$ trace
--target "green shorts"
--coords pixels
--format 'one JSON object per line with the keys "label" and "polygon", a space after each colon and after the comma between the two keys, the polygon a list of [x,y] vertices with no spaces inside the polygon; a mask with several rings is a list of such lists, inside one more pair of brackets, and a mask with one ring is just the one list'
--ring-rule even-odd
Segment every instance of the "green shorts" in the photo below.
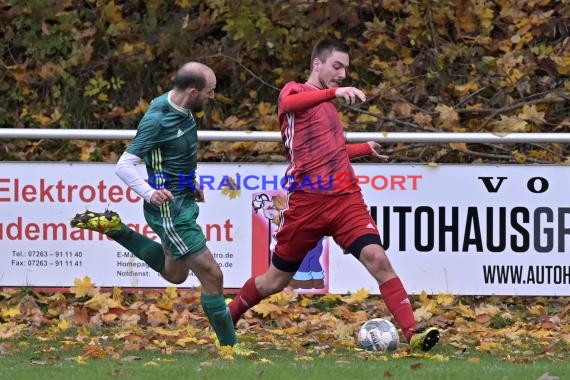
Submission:
{"label": "green shorts", "polygon": [[159,237],[163,245],[172,255],[175,260],[187,254],[194,254],[203,249],[206,245],[206,238],[200,226],[196,221],[199,214],[199,207],[196,202],[177,202],[176,198],[172,201],[167,203],[160,207],[145,203],[144,210],[144,216],[147,223]]}

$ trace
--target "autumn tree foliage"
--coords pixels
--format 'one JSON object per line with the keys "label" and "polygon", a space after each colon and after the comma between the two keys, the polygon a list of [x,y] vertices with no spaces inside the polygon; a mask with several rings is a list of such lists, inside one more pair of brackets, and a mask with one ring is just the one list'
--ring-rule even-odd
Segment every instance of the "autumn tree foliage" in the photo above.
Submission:
{"label": "autumn tree foliage", "polygon": [[[344,39],[352,49],[348,83],[364,90],[369,100],[358,107],[339,106],[348,131],[380,132],[567,132],[570,125],[570,7],[566,0],[430,0],[422,1],[400,0],[333,1],[191,0],[108,1],[100,0],[17,1],[3,0],[0,4],[2,52],[0,104],[0,125],[4,128],[81,128],[134,129],[151,99],[170,88],[176,67],[189,60],[199,60],[212,66],[218,75],[217,101],[202,117],[203,129],[272,131],[278,129],[275,104],[279,88],[289,80],[304,80],[308,74],[310,47],[324,35]],[[395,161],[436,162],[567,162],[568,148],[559,144],[490,145],[482,144],[434,144],[410,143],[384,146]],[[75,160],[114,161],[127,141],[19,141],[2,141],[0,160]],[[216,142],[202,145],[200,160],[283,161],[282,147],[275,143]]]}

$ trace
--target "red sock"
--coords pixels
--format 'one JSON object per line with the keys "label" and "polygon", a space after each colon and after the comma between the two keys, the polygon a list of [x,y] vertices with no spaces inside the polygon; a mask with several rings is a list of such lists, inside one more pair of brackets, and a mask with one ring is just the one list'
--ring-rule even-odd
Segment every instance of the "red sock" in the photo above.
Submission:
{"label": "red sock", "polygon": [[408,295],[399,278],[395,277],[386,281],[380,285],[380,293],[385,303],[392,314],[396,322],[401,328],[406,339],[409,340],[413,334],[416,327],[415,319]]}
{"label": "red sock", "polygon": [[264,298],[259,292],[255,284],[255,277],[251,277],[251,278],[247,280],[234,299],[230,302],[229,307],[233,323],[235,325],[241,316],[250,308],[258,304]]}

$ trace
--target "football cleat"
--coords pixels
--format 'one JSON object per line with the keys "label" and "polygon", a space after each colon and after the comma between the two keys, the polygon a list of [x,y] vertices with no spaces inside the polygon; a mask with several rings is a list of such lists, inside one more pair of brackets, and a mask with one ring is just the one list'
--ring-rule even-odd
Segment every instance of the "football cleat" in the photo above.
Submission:
{"label": "football cleat", "polygon": [[413,336],[411,337],[410,342],[410,346],[414,349],[420,349],[423,351],[428,351],[432,348],[438,343],[440,336],[440,331],[435,327],[429,327],[424,329],[417,329]]}
{"label": "football cleat", "polygon": [[242,343],[238,343],[234,345],[233,344],[232,349],[233,353],[237,356],[243,357],[251,359],[255,358],[258,356],[257,352],[247,348]]}
{"label": "football cleat", "polygon": [[233,345],[227,345],[221,346],[219,341],[217,337],[215,337],[215,345],[218,352],[221,356],[230,359],[234,357],[234,356],[238,356],[247,358],[252,359],[257,357],[258,353],[244,346],[243,343],[237,343]]}
{"label": "football cleat", "polygon": [[74,227],[96,231],[105,234],[111,231],[120,230],[121,222],[120,216],[115,212],[108,210],[102,213],[98,213],[87,210],[83,213],[79,213],[71,220],[70,225]]}

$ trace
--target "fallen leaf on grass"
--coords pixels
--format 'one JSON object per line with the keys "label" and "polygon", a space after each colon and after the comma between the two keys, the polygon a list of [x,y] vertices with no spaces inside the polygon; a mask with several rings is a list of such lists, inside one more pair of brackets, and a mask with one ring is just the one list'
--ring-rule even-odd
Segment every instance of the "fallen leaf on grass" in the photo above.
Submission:
{"label": "fallen leaf on grass", "polygon": [[0,343],[0,355],[4,355],[7,354],[11,352],[10,349],[11,344],[9,343]]}
{"label": "fallen leaf on grass", "polygon": [[410,368],[414,370],[421,369],[422,367],[422,363],[415,363],[410,365]]}
{"label": "fallen leaf on grass", "polygon": [[126,356],[120,359],[121,362],[129,362],[139,360],[143,359],[142,358],[138,356],[132,355],[128,355],[130,356]]}
{"label": "fallen leaf on grass", "polygon": [[96,346],[87,346],[83,353],[82,357],[87,358],[103,358],[108,356],[109,352],[100,347]]}
{"label": "fallen leaf on grass", "polygon": [[10,322],[6,323],[0,324],[0,339],[4,339],[16,337],[21,335],[21,331],[26,327],[24,324],[16,324],[12,322]]}
{"label": "fallen leaf on grass", "polygon": [[86,362],[86,358],[82,356],[78,356],[73,358],[74,359],[76,363],[81,364],[85,364]]}
{"label": "fallen leaf on grass", "polygon": [[559,380],[560,378],[556,376],[554,376],[550,375],[547,371],[547,373],[545,373],[538,378],[538,380]]}
{"label": "fallen leaf on grass", "polygon": [[74,282],[74,286],[70,288],[70,292],[74,294],[77,298],[81,298],[85,296],[90,294],[94,289],[94,285],[91,281],[90,277],[85,275],[83,279],[75,279]]}
{"label": "fallen leaf on grass", "polygon": [[348,304],[354,304],[363,302],[365,299],[369,297],[369,292],[365,289],[361,288],[356,292],[347,296],[342,298],[343,301]]}
{"label": "fallen leaf on grass", "polygon": [[37,365],[47,365],[48,363],[47,361],[37,360],[30,360],[30,364]]}
{"label": "fallen leaf on grass", "polygon": [[484,324],[488,323],[491,319],[491,316],[487,314],[483,314],[476,317],[476,323],[480,324]]}

